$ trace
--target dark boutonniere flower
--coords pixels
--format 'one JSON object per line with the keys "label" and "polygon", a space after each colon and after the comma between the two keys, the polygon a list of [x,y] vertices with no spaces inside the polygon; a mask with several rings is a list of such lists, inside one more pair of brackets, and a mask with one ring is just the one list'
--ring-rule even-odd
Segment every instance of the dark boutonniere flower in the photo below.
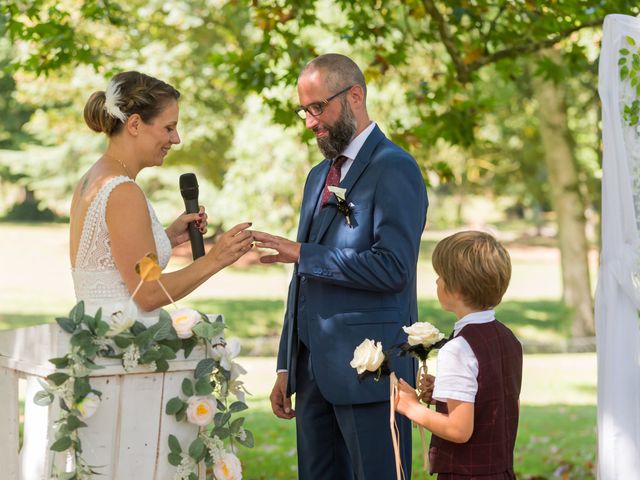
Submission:
{"label": "dark boutonniere flower", "polygon": [[330,192],[334,194],[337,202],[336,207],[339,212],[344,215],[346,223],[351,228],[351,222],[352,208],[354,207],[353,203],[348,203],[346,199],[346,189],[335,186],[329,186],[328,188]]}

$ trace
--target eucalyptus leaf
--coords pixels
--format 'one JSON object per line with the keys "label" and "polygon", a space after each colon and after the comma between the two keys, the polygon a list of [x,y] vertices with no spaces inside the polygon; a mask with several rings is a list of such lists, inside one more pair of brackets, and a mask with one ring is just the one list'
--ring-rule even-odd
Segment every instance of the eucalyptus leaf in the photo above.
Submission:
{"label": "eucalyptus leaf", "polygon": [[201,461],[204,457],[205,453],[205,445],[200,438],[196,438],[189,446],[189,455],[197,462]]}
{"label": "eucalyptus leaf", "polygon": [[134,339],[135,338],[127,335],[121,334],[113,337],[113,341],[118,347],[122,349],[127,348],[133,341]]}
{"label": "eucalyptus leaf", "polygon": [[39,406],[46,406],[50,405],[53,401],[54,399],[54,395],[46,391],[42,390],[37,392],[36,393],[34,397],[34,403]]}
{"label": "eucalyptus leaf", "polygon": [[195,369],[194,376],[196,378],[206,377],[210,376],[215,366],[215,362],[212,358],[207,358],[198,362],[198,363]]}
{"label": "eucalyptus leaf", "polygon": [[107,322],[100,320],[96,322],[96,335],[100,337],[102,337],[109,331],[110,327],[110,326]]}
{"label": "eucalyptus leaf", "polygon": [[72,444],[72,440],[69,436],[65,436],[61,438],[60,438],[53,443],[50,448],[50,450],[57,452],[62,452],[70,448]]}
{"label": "eucalyptus leaf", "polygon": [[67,427],[69,431],[74,431],[78,429],[79,428],[88,426],[87,425],[87,424],[80,420],[80,418],[74,415],[69,415],[67,418]]}
{"label": "eucalyptus leaf", "polygon": [[76,325],[71,319],[59,317],[55,319],[58,324],[62,329],[64,331],[68,333],[72,333],[76,330]]}
{"label": "eucalyptus leaf", "polygon": [[183,451],[178,440],[173,434],[170,434],[168,440],[168,444],[171,452],[174,453],[179,454]]}
{"label": "eucalyptus leaf", "polygon": [[173,415],[180,411],[186,404],[183,400],[178,397],[173,397],[175,398],[170,399],[167,404],[165,410],[166,414],[169,415]]}
{"label": "eucalyptus leaf", "polygon": [[156,361],[156,372],[165,372],[169,370],[169,364],[167,360],[161,358]]}
{"label": "eucalyptus leaf", "polygon": [[235,401],[237,402],[232,403],[229,408],[229,412],[234,413],[236,413],[247,409],[248,407],[245,403],[240,401]]}
{"label": "eucalyptus leaf", "polygon": [[228,412],[222,413],[219,412],[215,414],[214,419],[214,423],[216,427],[221,427],[225,425],[229,420],[231,417],[231,413]]}
{"label": "eucalyptus leaf", "polygon": [[53,364],[57,369],[65,368],[69,366],[69,360],[67,356],[63,357],[61,357],[53,358],[49,359],[49,362]]}
{"label": "eucalyptus leaf", "polygon": [[84,301],[80,301],[73,307],[69,314],[69,318],[77,324],[75,325],[79,325],[81,322],[85,312],[85,308]]}
{"label": "eucalyptus leaf", "polygon": [[232,434],[237,434],[240,428],[243,424],[245,420],[244,416],[233,420],[230,425],[229,428]]}
{"label": "eucalyptus leaf", "polygon": [[49,375],[45,378],[57,386],[63,385],[62,384],[66,381],[71,377],[67,374],[62,372],[55,372],[55,373]]}
{"label": "eucalyptus leaf", "polygon": [[253,448],[254,446],[254,437],[252,432],[248,430],[245,430],[245,438],[243,439],[236,437],[236,440],[242,445],[248,448]]}
{"label": "eucalyptus leaf", "polygon": [[194,395],[194,389],[193,382],[188,378],[184,378],[181,387],[183,392],[185,396],[189,397]]}
{"label": "eucalyptus leaf", "polygon": [[168,460],[171,465],[175,466],[179,466],[182,460],[181,454],[177,453],[173,453],[173,452],[168,454]]}
{"label": "eucalyptus leaf", "polygon": [[201,396],[206,395],[210,395],[214,389],[210,381],[207,377],[201,377],[196,381],[195,388],[196,394]]}

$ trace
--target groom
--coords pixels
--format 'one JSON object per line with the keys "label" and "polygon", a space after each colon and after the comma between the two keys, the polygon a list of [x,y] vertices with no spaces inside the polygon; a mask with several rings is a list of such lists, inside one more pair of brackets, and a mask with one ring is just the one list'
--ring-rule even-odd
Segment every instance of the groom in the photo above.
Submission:
{"label": "groom", "polygon": [[[389,426],[389,380],[358,382],[356,371],[349,366],[355,347],[367,338],[382,342],[385,349],[407,339],[401,328],[418,320],[416,293],[416,266],[428,201],[420,170],[411,156],[386,138],[377,125],[369,120],[366,105],[366,85],[362,72],[350,58],[336,54],[325,54],[307,64],[298,78],[299,114],[315,134],[318,146],[326,159],[311,170],[306,181],[296,242],[261,232],[254,233],[257,246],[276,250],[276,254],[263,257],[262,263],[294,263],[277,363],[277,379],[270,397],[274,413],[282,419],[296,418],[299,476],[301,480],[333,479],[395,479],[395,465]],[[398,417],[404,471],[410,479],[411,455],[411,424],[403,417]],[[414,362],[408,358],[393,358],[391,368],[399,377],[414,379]],[[345,201],[339,200],[332,186],[343,188]],[[296,392],[296,410],[292,410],[290,396]]]}

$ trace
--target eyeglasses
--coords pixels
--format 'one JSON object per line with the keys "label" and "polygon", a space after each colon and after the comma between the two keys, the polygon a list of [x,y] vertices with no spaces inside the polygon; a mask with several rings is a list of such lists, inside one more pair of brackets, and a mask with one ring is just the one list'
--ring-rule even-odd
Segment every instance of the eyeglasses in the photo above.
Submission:
{"label": "eyeglasses", "polygon": [[308,114],[314,117],[320,116],[331,100],[350,90],[354,86],[352,85],[319,102],[313,103],[307,106],[302,106],[298,107],[295,111],[298,116],[303,119],[306,119]]}

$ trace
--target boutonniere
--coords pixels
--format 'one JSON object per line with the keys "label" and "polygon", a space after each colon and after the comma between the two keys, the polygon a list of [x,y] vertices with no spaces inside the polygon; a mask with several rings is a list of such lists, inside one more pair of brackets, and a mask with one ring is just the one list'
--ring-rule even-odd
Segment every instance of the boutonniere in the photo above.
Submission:
{"label": "boutonniere", "polygon": [[339,212],[343,214],[345,217],[346,224],[351,228],[351,221],[350,217],[352,214],[353,203],[348,203],[346,199],[346,189],[335,186],[329,186],[328,189],[335,197],[337,202],[336,206]]}

